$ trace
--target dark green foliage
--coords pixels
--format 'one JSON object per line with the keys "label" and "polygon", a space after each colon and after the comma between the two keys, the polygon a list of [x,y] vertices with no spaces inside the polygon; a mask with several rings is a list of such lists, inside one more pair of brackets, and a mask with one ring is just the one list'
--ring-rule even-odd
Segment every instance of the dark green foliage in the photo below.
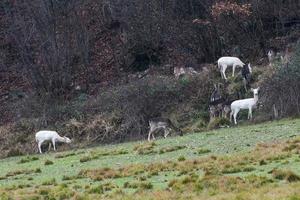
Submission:
{"label": "dark green foliage", "polygon": [[197,150],[197,154],[204,154],[209,153],[212,151],[208,149],[206,149],[201,148]]}
{"label": "dark green foliage", "polygon": [[89,156],[85,156],[81,158],[80,157],[80,162],[87,162],[93,159]]}
{"label": "dark green foliage", "polygon": [[101,185],[97,186],[95,186],[91,188],[90,188],[88,192],[90,193],[97,194],[102,194],[104,191],[103,186]]}
{"label": "dark green foliage", "polygon": [[187,159],[183,156],[181,156],[176,160],[181,161],[185,161]]}
{"label": "dark green foliage", "polygon": [[44,164],[46,165],[50,165],[54,164],[53,161],[49,160],[46,160]]}
{"label": "dark green foliage", "polygon": [[69,153],[65,154],[59,154],[54,157],[58,159],[60,158],[64,158],[72,156],[75,156],[77,154],[73,153]]}
{"label": "dark green foliage", "polygon": [[29,157],[23,158],[17,163],[20,164],[30,162],[35,161],[40,159],[37,157],[31,157],[27,156]]}
{"label": "dark green foliage", "polygon": [[56,179],[54,178],[47,180],[43,182],[42,181],[42,185],[56,185]]}

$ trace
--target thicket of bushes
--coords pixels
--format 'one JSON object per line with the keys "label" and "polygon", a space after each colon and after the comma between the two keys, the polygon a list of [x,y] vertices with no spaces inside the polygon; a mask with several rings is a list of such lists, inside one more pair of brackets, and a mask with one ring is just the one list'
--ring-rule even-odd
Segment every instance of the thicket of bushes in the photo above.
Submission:
{"label": "thicket of bushes", "polygon": [[[162,116],[171,118],[175,125],[181,128],[185,128],[196,120],[202,121],[204,128],[209,119],[208,112],[208,101],[213,85],[213,77],[214,73],[204,71],[201,75],[193,77],[184,77],[179,80],[169,76],[148,76],[127,84],[103,89],[97,97],[90,97],[86,98],[81,95],[75,100],[71,101],[67,104],[59,101],[51,101],[46,104],[40,104],[36,98],[26,98],[22,104],[25,105],[18,110],[20,117],[19,122],[12,124],[9,129],[3,130],[2,139],[7,141],[0,146],[5,153],[12,145],[26,152],[33,152],[35,148],[34,135],[35,131],[46,128],[55,130],[72,138],[75,144],[87,145],[99,143],[113,143],[131,140],[144,139],[147,137],[149,119]],[[12,136],[12,132],[17,133]]]}
{"label": "thicket of bushes", "polygon": [[263,102],[266,111],[270,111],[274,109],[272,105],[275,105],[275,108],[278,112],[278,117],[284,117],[300,115],[300,40],[298,43],[290,64],[286,67],[279,66],[275,71],[273,75],[268,78],[264,83],[262,88],[263,88]]}

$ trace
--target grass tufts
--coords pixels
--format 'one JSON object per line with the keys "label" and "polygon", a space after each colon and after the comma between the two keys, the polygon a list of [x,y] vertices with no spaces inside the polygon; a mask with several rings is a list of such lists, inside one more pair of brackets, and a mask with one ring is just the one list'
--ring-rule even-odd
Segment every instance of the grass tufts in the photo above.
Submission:
{"label": "grass tufts", "polygon": [[272,176],[276,179],[281,180],[286,180],[288,182],[295,182],[300,181],[300,176],[289,170],[282,170],[278,169],[274,169],[270,172],[272,172]]}
{"label": "grass tufts", "polygon": [[35,161],[40,159],[37,157],[31,157],[27,156],[27,157],[21,159],[18,163],[19,164],[27,163],[30,162]]}
{"label": "grass tufts", "polygon": [[46,160],[44,163],[44,165],[53,165],[54,163],[54,162],[50,160]]}

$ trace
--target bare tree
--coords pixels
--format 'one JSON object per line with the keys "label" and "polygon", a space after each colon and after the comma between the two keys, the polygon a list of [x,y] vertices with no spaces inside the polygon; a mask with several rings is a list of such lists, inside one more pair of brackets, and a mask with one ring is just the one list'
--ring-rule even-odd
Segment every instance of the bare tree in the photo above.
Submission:
{"label": "bare tree", "polygon": [[73,90],[73,79],[80,65],[86,67],[89,63],[89,47],[88,36],[85,25],[82,21],[81,16],[80,6],[83,2],[76,0],[65,1],[45,0],[36,0],[30,1],[18,0],[6,7],[6,14],[10,16],[11,24],[9,32],[18,48],[20,56],[20,63],[25,73],[29,78],[39,94],[48,95],[54,97],[66,97],[68,91]]}

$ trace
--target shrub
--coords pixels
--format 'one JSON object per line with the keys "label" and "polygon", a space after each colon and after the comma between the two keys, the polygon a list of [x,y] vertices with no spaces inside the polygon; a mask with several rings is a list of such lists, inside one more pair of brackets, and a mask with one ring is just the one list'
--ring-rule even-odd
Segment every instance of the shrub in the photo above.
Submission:
{"label": "shrub", "polygon": [[45,165],[50,165],[54,164],[53,161],[49,160],[46,160],[44,164]]}
{"label": "shrub", "polygon": [[81,158],[80,157],[80,162],[87,162],[93,159],[89,156],[85,156]]}
{"label": "shrub", "polygon": [[261,98],[266,112],[269,113],[273,109],[273,105],[275,105],[278,111],[279,117],[284,117],[294,115],[299,115],[300,113],[300,53],[300,42],[298,42],[295,53],[292,58],[290,65],[287,67],[281,67],[276,70],[273,76],[267,79],[263,84],[262,89],[263,94]]}
{"label": "shrub", "polygon": [[19,149],[17,148],[13,148],[8,151],[6,156],[9,157],[21,156],[25,154]]}
{"label": "shrub", "polygon": [[212,151],[208,149],[206,149],[201,148],[197,150],[198,155],[199,154],[204,154],[209,153]]}
{"label": "shrub", "polygon": [[42,185],[56,185],[56,179],[54,178],[47,180],[43,182],[42,181]]}
{"label": "shrub", "polygon": [[27,156],[29,157],[23,158],[17,163],[20,164],[25,163],[38,160],[40,159],[37,157],[31,157]]}
{"label": "shrub", "polygon": [[166,152],[171,152],[179,150],[186,148],[186,146],[181,146],[177,145],[179,146],[173,146],[161,148],[159,151],[159,154],[168,153]]}
{"label": "shrub", "polygon": [[225,118],[217,118],[213,120],[208,124],[208,129],[214,129],[223,127],[228,126],[230,126],[231,123],[229,119]]}
{"label": "shrub", "polygon": [[149,182],[141,182],[139,186],[141,188],[139,189],[148,190],[153,188],[153,185]]}
{"label": "shrub", "polygon": [[300,176],[291,171],[287,170],[286,172],[285,170],[273,169],[272,172],[272,176],[276,179],[289,181],[287,182],[293,182],[300,181]]}
{"label": "shrub", "polygon": [[264,160],[260,160],[259,163],[259,165],[263,166],[261,165],[266,165],[268,163]]}
{"label": "shrub", "polygon": [[178,159],[178,161],[185,161],[187,159],[183,156],[180,156]]}
{"label": "shrub", "polygon": [[40,168],[36,168],[35,173],[41,173],[42,172]]}
{"label": "shrub", "polygon": [[103,187],[102,185],[98,185],[100,186],[95,186],[91,188],[90,188],[88,192],[90,193],[97,194],[102,194],[104,192]]}
{"label": "shrub", "polygon": [[144,142],[146,143],[142,143],[137,145],[132,149],[135,151],[139,154],[141,155],[145,155],[153,153],[155,153],[154,148],[157,145],[153,142]]}

